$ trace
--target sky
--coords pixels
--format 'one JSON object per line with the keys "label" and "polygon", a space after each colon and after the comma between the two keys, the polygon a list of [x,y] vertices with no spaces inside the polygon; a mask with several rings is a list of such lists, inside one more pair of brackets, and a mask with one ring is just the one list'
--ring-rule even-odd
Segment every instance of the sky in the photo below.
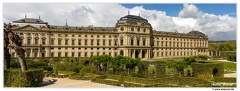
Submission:
{"label": "sky", "polygon": [[144,4],[142,3],[138,4],[136,3],[132,4],[126,3],[121,3],[93,4],[95,3],[88,4],[78,3],[80,4],[72,3],[3,3],[3,22],[7,23],[24,18],[26,14],[27,18],[39,18],[39,17],[50,25],[66,25],[66,19],[69,26],[86,26],[91,25],[101,27],[114,27],[117,21],[122,17],[127,15],[129,10],[131,15],[139,15],[144,18],[148,20],[151,24],[154,30],[159,31],[163,31],[185,33],[195,30],[202,32],[208,35],[209,40],[236,40],[237,21],[236,14],[236,4],[200,4],[188,3],[170,4],[148,3]]}

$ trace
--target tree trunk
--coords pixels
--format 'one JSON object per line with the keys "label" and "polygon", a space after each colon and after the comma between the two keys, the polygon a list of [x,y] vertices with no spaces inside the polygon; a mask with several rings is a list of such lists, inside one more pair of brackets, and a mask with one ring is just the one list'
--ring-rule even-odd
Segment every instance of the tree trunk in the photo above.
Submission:
{"label": "tree trunk", "polygon": [[27,70],[27,67],[25,59],[25,50],[24,49],[17,46],[15,46],[14,49],[16,53],[21,67],[23,73],[25,70]]}
{"label": "tree trunk", "polygon": [[10,67],[10,58],[9,49],[4,47],[4,69],[9,69]]}

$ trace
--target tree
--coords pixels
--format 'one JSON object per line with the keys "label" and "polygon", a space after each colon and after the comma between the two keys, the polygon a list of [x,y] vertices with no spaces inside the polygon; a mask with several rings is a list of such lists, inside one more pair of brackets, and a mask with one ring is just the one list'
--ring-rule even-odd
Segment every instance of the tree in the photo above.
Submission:
{"label": "tree", "polygon": [[[11,28],[14,27],[10,24],[5,24],[4,22],[4,49],[7,49],[5,50],[4,51],[4,62],[5,62],[4,64],[5,68],[9,68],[10,67],[9,63],[10,65],[10,57],[9,52],[7,48],[10,43],[10,42],[11,41],[14,47],[14,49],[17,55],[21,68],[21,69],[23,72],[28,69],[27,68],[27,67],[25,59],[25,50],[22,48],[21,47],[22,42],[21,41],[20,37],[16,34],[12,32]],[[9,36],[10,37],[10,41],[9,38]]]}
{"label": "tree", "polygon": [[167,64],[168,68],[172,68],[173,70],[174,75],[176,76],[180,76],[184,74],[184,68],[188,67],[187,62],[185,61],[180,61],[176,62],[167,62]]}

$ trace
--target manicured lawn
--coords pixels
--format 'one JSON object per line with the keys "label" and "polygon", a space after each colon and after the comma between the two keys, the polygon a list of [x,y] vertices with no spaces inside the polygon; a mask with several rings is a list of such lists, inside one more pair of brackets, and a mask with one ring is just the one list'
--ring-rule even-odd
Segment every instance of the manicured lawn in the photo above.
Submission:
{"label": "manicured lawn", "polygon": [[236,71],[236,63],[223,62],[222,62],[224,66],[224,70],[227,70]]}

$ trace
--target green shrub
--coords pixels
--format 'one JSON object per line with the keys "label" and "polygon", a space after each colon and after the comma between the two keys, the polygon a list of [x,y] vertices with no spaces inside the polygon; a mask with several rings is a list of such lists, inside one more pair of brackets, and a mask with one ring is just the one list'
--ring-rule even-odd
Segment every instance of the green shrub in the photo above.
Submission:
{"label": "green shrub", "polygon": [[232,77],[215,77],[213,81],[216,82],[221,82],[232,83],[236,83],[237,79],[236,81],[236,78]]}
{"label": "green shrub", "polygon": [[4,87],[36,87],[41,86],[39,85],[43,82],[44,72],[42,69],[33,69],[27,70],[24,72],[23,73],[20,69],[16,70],[8,69],[6,70],[4,70]]}
{"label": "green shrub", "polygon": [[139,77],[141,76],[137,73],[133,72],[128,75],[131,77]]}
{"label": "green shrub", "polygon": [[52,73],[54,72],[50,71],[44,70],[44,76],[47,77],[52,76]]}
{"label": "green shrub", "polygon": [[108,85],[121,86],[122,83],[118,81],[112,80],[108,80],[97,78],[93,79],[95,80],[91,79],[92,83],[93,82],[107,84]]}
{"label": "green shrub", "polygon": [[87,73],[96,73],[97,70],[95,66],[86,66],[82,67],[82,68],[80,72]]}
{"label": "green shrub", "polygon": [[199,58],[203,60],[207,60],[209,57],[206,55],[198,55],[198,59]]}
{"label": "green shrub", "polygon": [[236,54],[231,54],[227,55],[227,60],[230,61],[236,62]]}

